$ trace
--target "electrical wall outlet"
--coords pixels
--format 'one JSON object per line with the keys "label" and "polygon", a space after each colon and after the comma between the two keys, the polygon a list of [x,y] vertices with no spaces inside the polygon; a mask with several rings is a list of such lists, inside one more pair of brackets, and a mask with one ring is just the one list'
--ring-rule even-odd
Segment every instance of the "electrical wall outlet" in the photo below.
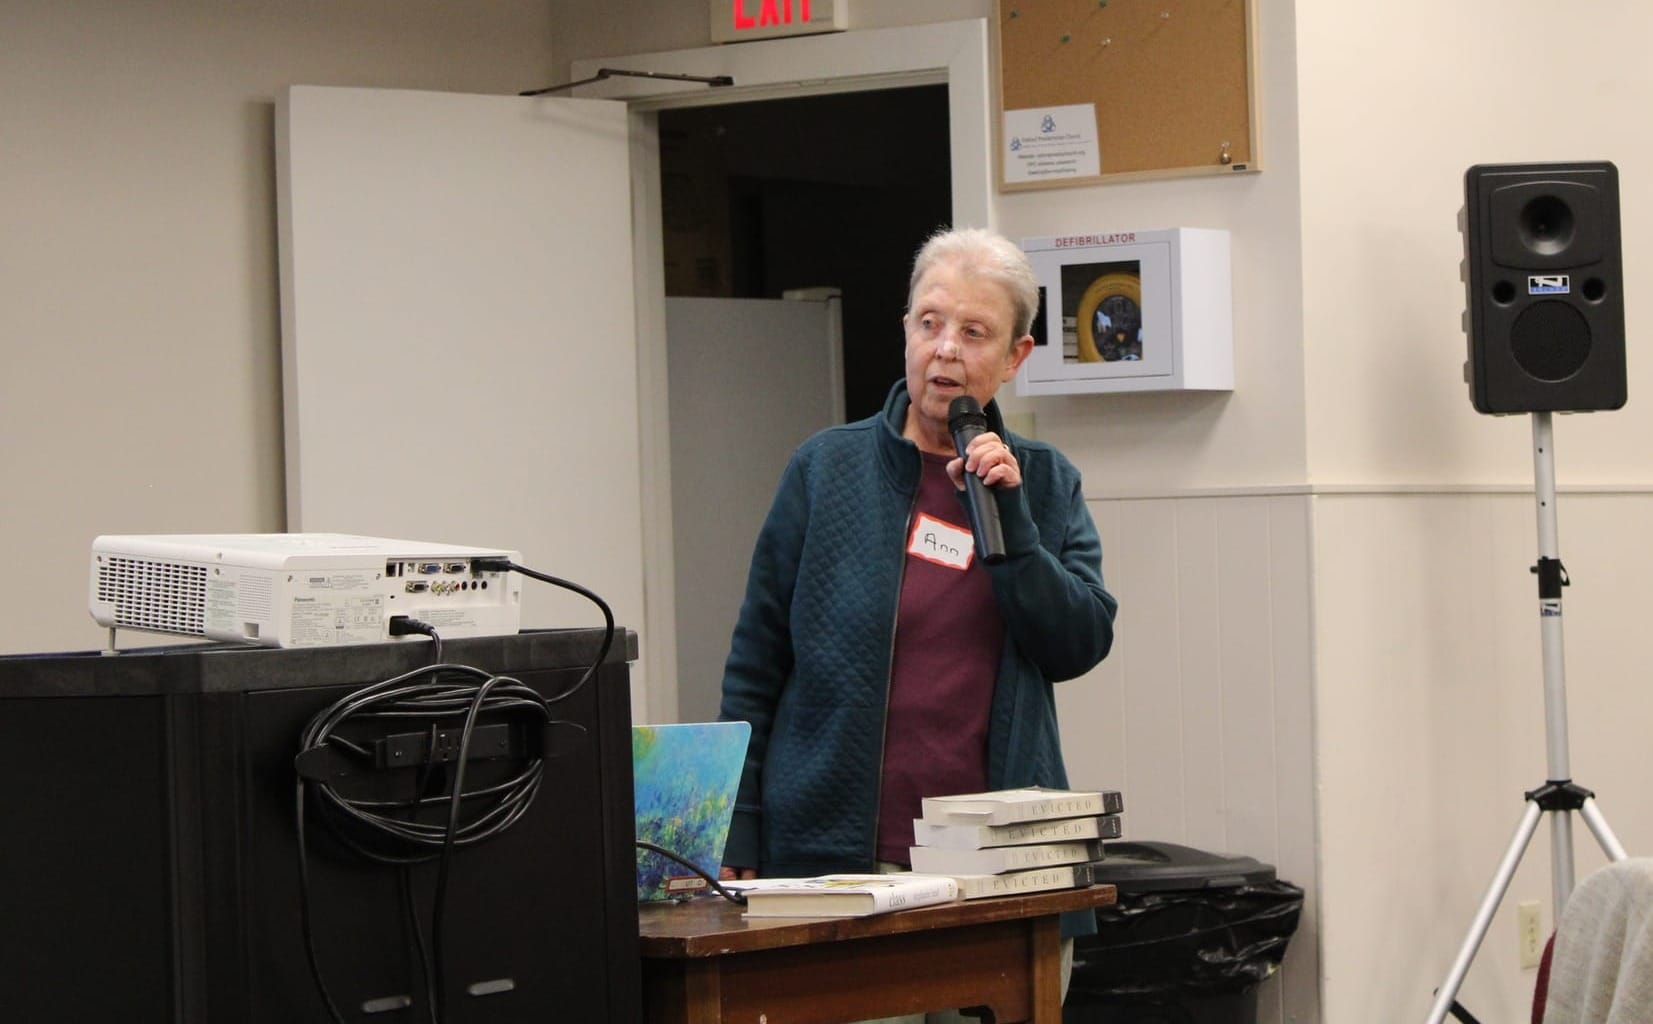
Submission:
{"label": "electrical wall outlet", "polygon": [[1517,905],[1517,919],[1520,963],[1521,969],[1539,967],[1544,943],[1541,906],[1540,901],[1524,901]]}

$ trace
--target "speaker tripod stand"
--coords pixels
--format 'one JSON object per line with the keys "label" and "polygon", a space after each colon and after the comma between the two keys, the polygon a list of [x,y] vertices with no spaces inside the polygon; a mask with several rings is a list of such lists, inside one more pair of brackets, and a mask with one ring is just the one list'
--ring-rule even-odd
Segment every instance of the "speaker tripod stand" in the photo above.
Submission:
{"label": "speaker tripod stand", "polygon": [[1551,412],[1533,412],[1532,416],[1536,500],[1540,557],[1534,569],[1538,579],[1545,701],[1547,780],[1544,785],[1526,793],[1527,808],[1503,856],[1455,960],[1429,1012],[1426,1024],[1439,1024],[1456,1008],[1455,998],[1543,814],[1550,813],[1553,916],[1558,924],[1574,883],[1571,813],[1578,812],[1609,859],[1617,862],[1628,856],[1596,805],[1593,793],[1570,779],[1562,636],[1561,593],[1569,581],[1558,555]]}

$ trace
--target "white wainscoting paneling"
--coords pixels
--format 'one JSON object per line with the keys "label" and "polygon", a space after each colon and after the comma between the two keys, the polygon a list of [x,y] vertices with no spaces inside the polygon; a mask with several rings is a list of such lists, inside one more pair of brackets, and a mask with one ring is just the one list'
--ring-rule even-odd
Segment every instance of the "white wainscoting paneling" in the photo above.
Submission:
{"label": "white wainscoting paneling", "polygon": [[1057,687],[1067,764],[1074,785],[1119,788],[1126,794],[1125,839],[1166,840],[1210,850],[1250,855],[1275,866],[1280,877],[1306,888],[1310,898],[1281,975],[1264,983],[1259,994],[1259,1021],[1318,1020],[1318,962],[1314,919],[1315,859],[1311,654],[1309,497],[1295,494],[1092,500],[1090,506],[1104,544],[1104,577],[1121,604],[1115,650],[1096,671]]}

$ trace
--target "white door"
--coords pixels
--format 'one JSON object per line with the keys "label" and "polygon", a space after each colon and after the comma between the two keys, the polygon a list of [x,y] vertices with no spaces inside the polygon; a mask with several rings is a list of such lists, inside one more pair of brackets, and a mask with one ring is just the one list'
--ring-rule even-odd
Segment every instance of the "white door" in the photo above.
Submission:
{"label": "white door", "polygon": [[[289,531],[340,532],[518,550],[526,566],[581,584],[605,598],[620,626],[640,631],[644,616],[638,445],[638,397],[627,114],[621,102],[295,86],[278,107],[277,136]],[[582,597],[530,582],[524,587],[523,627],[600,625],[602,615]],[[633,718],[646,720],[644,664],[632,676]]]}
{"label": "white door", "polygon": [[722,672],[755,541],[781,473],[792,451],[812,433],[842,419],[840,300],[825,296],[796,299],[666,298],[672,507],[677,653],[677,716],[684,721],[715,720],[720,698]]}

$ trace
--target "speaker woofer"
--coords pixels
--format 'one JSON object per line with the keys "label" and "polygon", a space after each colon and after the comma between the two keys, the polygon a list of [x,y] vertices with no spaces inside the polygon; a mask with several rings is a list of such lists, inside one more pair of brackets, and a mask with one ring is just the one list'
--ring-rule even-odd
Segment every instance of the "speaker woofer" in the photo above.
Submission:
{"label": "speaker woofer", "polygon": [[1563,301],[1547,300],[1531,304],[1516,317],[1511,329],[1511,351],[1516,364],[1536,380],[1554,383],[1564,381],[1578,372],[1588,360],[1591,348],[1591,332],[1584,316]]}

